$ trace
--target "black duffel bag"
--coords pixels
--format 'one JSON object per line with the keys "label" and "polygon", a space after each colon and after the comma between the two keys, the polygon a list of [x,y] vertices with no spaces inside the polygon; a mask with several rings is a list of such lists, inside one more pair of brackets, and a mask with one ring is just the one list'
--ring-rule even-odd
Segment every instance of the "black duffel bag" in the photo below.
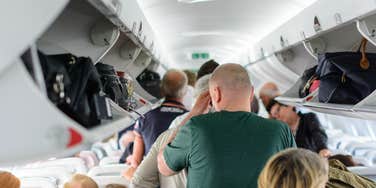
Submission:
{"label": "black duffel bag", "polygon": [[100,124],[102,119],[108,119],[112,116],[105,97],[100,95],[102,87],[99,75],[90,58],[82,57],[77,57],[71,54],[48,55],[38,52],[38,55],[43,73],[48,97],[57,107],[70,117],[85,127],[90,128]]}
{"label": "black duffel bag", "polygon": [[365,51],[367,40],[363,39],[360,47],[357,52],[345,52],[327,53],[319,55],[318,66],[316,72],[320,80],[320,84],[318,97],[320,102],[342,104],[356,104],[366,97],[376,89],[376,54],[372,53],[365,53]]}
{"label": "black duffel bag", "polygon": [[113,66],[106,64],[101,63],[97,63],[95,66],[100,74],[101,80],[103,84],[104,91],[109,98],[110,98],[121,107],[126,108],[127,104],[126,99],[126,95],[128,95],[123,92],[125,90],[121,87],[123,87],[117,75]]}

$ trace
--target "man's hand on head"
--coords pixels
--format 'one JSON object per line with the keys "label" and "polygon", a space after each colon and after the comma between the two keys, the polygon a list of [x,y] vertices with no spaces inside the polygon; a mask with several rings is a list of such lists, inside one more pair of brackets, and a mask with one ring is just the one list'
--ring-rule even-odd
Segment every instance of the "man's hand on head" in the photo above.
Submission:
{"label": "man's hand on head", "polygon": [[210,103],[211,99],[210,96],[209,91],[207,91],[200,94],[200,95],[197,99],[192,109],[189,114],[190,117],[192,117],[200,115],[207,113],[208,113],[210,107]]}

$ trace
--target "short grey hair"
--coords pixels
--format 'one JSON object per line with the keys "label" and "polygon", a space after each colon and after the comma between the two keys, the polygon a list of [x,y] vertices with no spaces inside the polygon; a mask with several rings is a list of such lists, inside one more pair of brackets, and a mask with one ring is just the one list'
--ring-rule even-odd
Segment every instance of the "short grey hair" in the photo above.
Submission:
{"label": "short grey hair", "polygon": [[188,79],[185,73],[179,70],[173,69],[166,71],[166,73],[162,79],[161,88],[162,92],[166,99],[167,98],[175,98],[179,99],[184,97],[185,94],[187,89]]}
{"label": "short grey hair", "polygon": [[196,82],[194,90],[194,97],[196,98],[201,94],[209,90],[209,81],[211,77],[211,74],[208,74],[202,77],[198,80]]}

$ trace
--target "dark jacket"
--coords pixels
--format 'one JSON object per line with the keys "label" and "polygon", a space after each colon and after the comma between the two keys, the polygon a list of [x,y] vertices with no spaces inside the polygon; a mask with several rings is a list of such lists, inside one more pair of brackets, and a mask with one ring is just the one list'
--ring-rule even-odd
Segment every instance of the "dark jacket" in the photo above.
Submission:
{"label": "dark jacket", "polygon": [[327,149],[327,141],[328,139],[326,134],[322,127],[320,122],[317,117],[314,113],[305,113],[307,114],[298,113],[299,117],[300,115],[300,120],[298,129],[296,133],[295,138],[296,143],[299,148],[304,148],[318,153],[319,151],[323,149]]}

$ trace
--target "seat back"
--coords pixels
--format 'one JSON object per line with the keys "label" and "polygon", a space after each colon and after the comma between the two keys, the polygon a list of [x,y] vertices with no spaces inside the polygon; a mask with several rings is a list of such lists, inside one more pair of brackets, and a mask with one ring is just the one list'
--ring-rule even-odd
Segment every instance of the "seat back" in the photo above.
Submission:
{"label": "seat back", "polygon": [[119,164],[120,157],[118,156],[113,156],[111,157],[106,157],[102,159],[101,160],[99,164],[101,166],[111,165],[115,164]]}
{"label": "seat back", "polygon": [[30,168],[22,168],[14,169],[13,168],[12,173],[20,179],[27,178],[47,177],[56,179],[56,183],[57,185],[61,185],[67,181],[69,180],[74,173],[71,169],[63,167],[64,166],[56,166],[52,167],[48,167]]}
{"label": "seat back", "polygon": [[92,177],[99,176],[120,176],[122,172],[129,168],[129,166],[125,164],[118,164],[116,165],[98,166],[95,167],[89,170],[88,175],[88,176]]}
{"label": "seat back", "polygon": [[90,169],[95,166],[97,166],[99,163],[99,161],[96,155],[93,151],[82,151],[79,153],[79,157],[85,161],[86,166]]}
{"label": "seat back", "polygon": [[21,183],[21,188],[58,188],[58,184],[56,179],[51,177],[26,177],[20,179]]}
{"label": "seat back", "polygon": [[72,157],[70,158],[66,158],[51,160],[45,161],[38,163],[34,166],[35,168],[46,167],[62,166],[66,168],[75,173],[84,174],[86,174],[88,170],[88,168],[86,165],[84,160],[80,158],[76,157]]}

